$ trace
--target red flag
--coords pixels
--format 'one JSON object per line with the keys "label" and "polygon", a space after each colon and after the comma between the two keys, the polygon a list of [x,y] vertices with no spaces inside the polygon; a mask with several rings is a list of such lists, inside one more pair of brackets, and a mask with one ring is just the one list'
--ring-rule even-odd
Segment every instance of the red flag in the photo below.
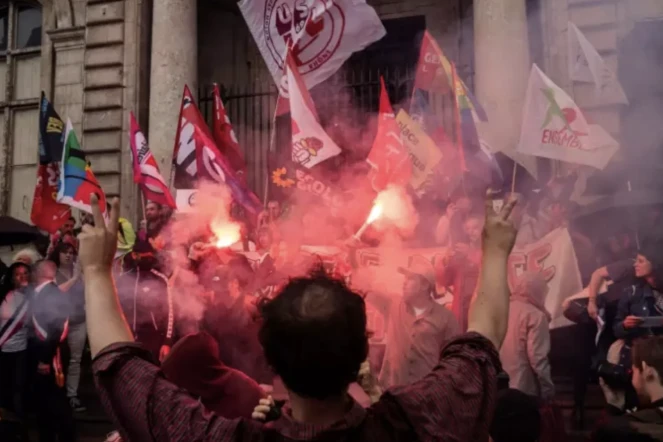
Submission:
{"label": "red flag", "polygon": [[388,184],[406,185],[409,181],[411,176],[411,163],[408,152],[402,142],[398,125],[395,119],[394,113],[388,97],[383,78],[381,78],[381,85],[380,108],[377,135],[372,148],[366,160],[372,167],[371,180],[374,190],[379,191],[386,188]]}
{"label": "red flag", "polygon": [[195,103],[193,97],[189,88],[185,84],[184,88],[176,135],[173,156],[173,165],[178,165],[179,163],[178,158],[180,146],[188,140],[183,140],[182,128],[188,123],[201,128],[206,134],[211,137],[211,134],[203,117]]}
{"label": "red flag", "polygon": [[214,88],[214,112],[213,133],[216,144],[222,154],[226,156],[231,166],[241,181],[246,182],[246,176],[247,172],[245,160],[239,146],[237,139],[220,96],[219,86],[215,83]]}
{"label": "red flag", "polygon": [[37,227],[50,233],[56,233],[58,230],[71,215],[70,207],[56,202],[58,190],[59,163],[52,162],[47,164],[39,164],[37,172],[37,184],[35,189],[31,214],[31,221]]}
{"label": "red flag", "polygon": [[234,201],[243,207],[251,219],[255,221],[258,215],[263,209],[261,202],[253,192],[244,185],[244,184],[237,176],[227,160],[219,151],[212,139],[204,129],[197,125],[193,127],[193,134],[192,139],[195,146],[196,164],[196,168],[198,172],[198,177],[207,180],[218,183],[223,183],[229,187]]}
{"label": "red flag", "polygon": [[164,179],[160,173],[158,165],[150,150],[146,140],[132,112],[130,115],[130,145],[133,161],[134,182],[139,185],[146,199],[176,209],[176,204]]}
{"label": "red flag", "polygon": [[426,31],[422,41],[414,86],[415,88],[431,92],[442,94],[448,93],[451,89],[451,74],[450,63],[443,53],[438,45],[431,35]]}
{"label": "red flag", "polygon": [[208,137],[212,137],[211,133],[201,113],[196,105],[188,86],[185,86],[182,99],[181,108],[179,116],[172,162],[174,170],[174,187],[177,189],[193,189],[195,186],[195,181],[199,178],[196,163],[195,144],[193,139],[194,127],[200,128]]}

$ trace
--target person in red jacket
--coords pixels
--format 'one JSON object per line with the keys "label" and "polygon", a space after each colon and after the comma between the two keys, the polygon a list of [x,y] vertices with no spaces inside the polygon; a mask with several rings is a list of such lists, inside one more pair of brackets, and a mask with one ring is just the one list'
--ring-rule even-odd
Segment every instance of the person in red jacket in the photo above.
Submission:
{"label": "person in red jacket", "polygon": [[205,407],[223,417],[231,419],[243,417],[250,418],[255,405],[266,395],[255,381],[240,371],[226,366],[219,358],[219,348],[217,342],[208,333],[202,332],[185,336],[178,343],[174,345],[170,353],[163,362],[161,368],[167,379],[179,387],[185,389],[193,396],[200,399]]}

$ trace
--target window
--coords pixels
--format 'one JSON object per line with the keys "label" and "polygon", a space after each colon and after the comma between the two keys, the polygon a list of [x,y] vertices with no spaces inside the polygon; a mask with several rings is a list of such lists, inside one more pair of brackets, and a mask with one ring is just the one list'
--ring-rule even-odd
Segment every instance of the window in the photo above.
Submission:
{"label": "window", "polygon": [[[2,203],[1,212],[29,222],[29,218],[36,181],[36,169],[38,158],[38,145],[37,134],[39,113],[42,18],[42,11],[37,1],[0,1],[0,126],[9,130],[0,134],[0,148],[8,153],[5,166],[10,172],[5,178],[4,194],[0,196]],[[8,90],[7,84],[12,85]]]}
{"label": "window", "polygon": [[17,22],[16,47],[20,49],[24,48],[41,46],[41,11],[37,8],[29,6],[19,6],[18,11]]}

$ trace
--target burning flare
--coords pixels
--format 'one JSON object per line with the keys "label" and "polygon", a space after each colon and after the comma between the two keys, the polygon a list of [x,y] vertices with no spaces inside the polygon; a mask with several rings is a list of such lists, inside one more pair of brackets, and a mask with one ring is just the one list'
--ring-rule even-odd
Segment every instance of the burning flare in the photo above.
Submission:
{"label": "burning flare", "polygon": [[370,224],[374,222],[382,216],[383,212],[383,205],[379,202],[378,202],[376,198],[376,201],[366,221],[366,224]]}
{"label": "burning flare", "polygon": [[241,228],[239,224],[227,221],[220,221],[214,220],[210,226],[215,238],[214,247],[221,249],[229,247],[237,242],[241,239],[241,234],[240,232]]}
{"label": "burning flare", "polygon": [[389,186],[384,190],[379,192],[375,199],[370,213],[365,222],[354,236],[358,239],[364,234],[369,225],[382,218],[388,221],[402,231],[407,232],[413,230],[418,222],[418,218],[410,198],[406,191],[402,188],[397,186]]}

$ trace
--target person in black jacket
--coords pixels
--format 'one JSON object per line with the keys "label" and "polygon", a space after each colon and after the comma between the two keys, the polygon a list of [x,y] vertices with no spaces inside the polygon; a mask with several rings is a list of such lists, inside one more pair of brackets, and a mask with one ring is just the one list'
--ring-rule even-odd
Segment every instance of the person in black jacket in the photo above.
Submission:
{"label": "person in black jacket", "polygon": [[174,318],[173,297],[168,282],[168,277],[159,271],[159,264],[154,248],[146,241],[138,241],[134,246],[133,251],[124,257],[124,267],[129,270],[118,279],[119,297],[121,306],[137,342],[141,343],[154,357],[158,361],[162,361],[168,353],[174,341]]}
{"label": "person in black jacket", "polygon": [[67,442],[75,440],[74,422],[71,408],[67,398],[60,352],[67,335],[69,306],[66,297],[54,282],[57,270],[56,265],[50,261],[40,261],[35,266],[35,284],[32,302],[32,322],[34,334],[32,342],[33,351],[37,359],[37,373],[35,377],[35,385],[36,409],[40,442]]}

